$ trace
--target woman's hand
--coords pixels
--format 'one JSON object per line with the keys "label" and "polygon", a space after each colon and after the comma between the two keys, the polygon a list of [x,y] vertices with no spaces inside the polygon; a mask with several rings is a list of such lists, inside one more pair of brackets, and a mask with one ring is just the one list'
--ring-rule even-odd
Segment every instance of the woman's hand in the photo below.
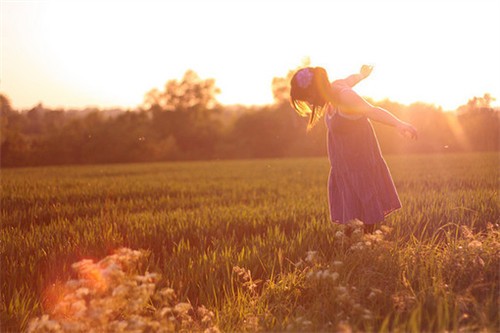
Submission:
{"label": "woman's hand", "polygon": [[418,140],[418,133],[415,127],[408,123],[402,122],[400,122],[396,127],[398,131],[402,136],[416,140],[417,138]]}
{"label": "woman's hand", "polygon": [[369,76],[371,73],[373,69],[373,66],[369,65],[363,65],[360,70],[360,75],[361,75],[363,79]]}

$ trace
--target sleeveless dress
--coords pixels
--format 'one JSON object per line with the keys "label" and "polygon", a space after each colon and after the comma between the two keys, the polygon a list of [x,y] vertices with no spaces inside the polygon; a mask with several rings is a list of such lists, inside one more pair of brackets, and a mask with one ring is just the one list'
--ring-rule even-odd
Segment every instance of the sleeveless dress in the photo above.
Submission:
{"label": "sleeveless dress", "polygon": [[357,218],[367,224],[374,224],[383,221],[385,216],[401,207],[401,203],[386,163],[382,156],[379,145],[370,121],[366,116],[355,119],[348,118],[340,114],[338,110],[329,106],[331,112],[333,108],[333,115],[326,112],[325,119],[327,127],[327,139],[328,155],[331,167],[328,182],[328,196],[330,216],[332,221],[338,223],[345,223]]}

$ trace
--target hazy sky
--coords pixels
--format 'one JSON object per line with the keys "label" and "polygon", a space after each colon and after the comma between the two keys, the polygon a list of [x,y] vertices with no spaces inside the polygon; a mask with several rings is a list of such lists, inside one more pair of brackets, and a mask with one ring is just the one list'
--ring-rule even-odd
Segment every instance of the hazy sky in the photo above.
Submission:
{"label": "hazy sky", "polygon": [[180,79],[187,69],[193,69],[203,78],[215,78],[222,92],[218,99],[223,103],[259,104],[272,102],[271,80],[298,66],[305,57],[310,57],[312,65],[325,66],[332,80],[356,72],[364,62],[376,65],[372,76],[355,89],[362,95],[379,100],[385,98],[406,104],[418,101],[440,105],[446,110],[453,110],[473,96],[481,96],[487,92],[500,100],[500,0],[486,0],[331,1],[296,0],[210,1],[206,0],[150,1],[1,1],[0,92],[6,94],[15,108],[29,108],[40,102],[49,107],[135,107],[143,101],[144,94],[153,88],[161,88],[168,79]]}

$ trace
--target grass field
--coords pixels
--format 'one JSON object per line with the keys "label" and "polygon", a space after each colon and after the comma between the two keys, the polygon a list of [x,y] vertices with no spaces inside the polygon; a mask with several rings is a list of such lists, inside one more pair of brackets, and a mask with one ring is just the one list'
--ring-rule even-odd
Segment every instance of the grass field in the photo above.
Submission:
{"label": "grass field", "polygon": [[[194,308],[203,305],[214,313],[214,322],[221,331],[373,331],[388,332],[499,331],[500,233],[499,155],[492,153],[406,156],[387,157],[404,208],[388,217],[381,231],[373,235],[364,235],[357,230],[347,236],[344,227],[329,223],[326,189],[329,166],[326,158],[203,162],[7,169],[1,171],[1,232],[0,236],[1,332],[18,331],[26,328],[31,318],[50,312],[56,288],[75,276],[71,264],[84,259],[99,260],[121,247],[149,251],[141,271],[161,273],[157,288],[169,287],[176,291],[178,302],[189,302]],[[113,319],[125,319],[127,312],[106,314]],[[155,311],[151,300],[144,315]]]}

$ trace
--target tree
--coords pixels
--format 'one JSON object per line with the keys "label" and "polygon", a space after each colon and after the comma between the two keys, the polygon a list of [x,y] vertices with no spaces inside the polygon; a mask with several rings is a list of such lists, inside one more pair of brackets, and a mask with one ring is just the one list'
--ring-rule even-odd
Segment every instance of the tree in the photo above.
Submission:
{"label": "tree", "polygon": [[6,135],[9,115],[13,112],[10,101],[9,100],[5,95],[1,94],[0,95],[0,144],[3,144],[6,140]]}
{"label": "tree", "polygon": [[146,94],[143,106],[146,110],[169,111],[189,111],[202,112],[212,110],[218,106],[216,95],[220,93],[220,89],[216,87],[214,79],[210,79],[202,80],[193,70],[187,70],[180,81],[174,80],[170,80],[165,84],[163,92],[157,89],[153,89]]}
{"label": "tree", "polygon": [[[183,157],[191,159],[212,157],[216,146],[220,137],[221,125],[213,116],[217,113],[220,107],[216,97],[220,90],[215,84],[215,79],[202,80],[194,71],[188,70],[180,81],[171,80],[166,83],[162,92],[155,88],[146,94],[143,107],[152,113],[153,127],[153,135],[158,142],[167,142],[178,147]],[[176,151],[174,147],[169,150]]]}
{"label": "tree", "polygon": [[310,66],[310,58],[305,58],[302,62],[300,66],[292,70],[288,71],[285,77],[274,77],[272,81],[272,91],[275,104],[283,104],[289,102],[290,90],[290,82],[296,70],[300,68]]}
{"label": "tree", "polygon": [[474,150],[496,150],[500,149],[500,112],[496,111],[491,105],[491,102],[495,100],[488,92],[482,97],[474,97],[468,100],[467,104],[458,108],[458,119],[464,133],[467,137],[467,140]]}
{"label": "tree", "polygon": [[476,97],[476,96],[468,100],[467,104],[465,105],[460,106],[457,111],[461,114],[468,113],[474,113],[487,111],[492,111],[491,103],[496,100],[496,99],[492,97],[490,93],[486,93],[481,97]]}
{"label": "tree", "polygon": [[2,115],[5,113],[9,113],[13,111],[11,105],[11,103],[7,96],[0,94],[0,114]]}

